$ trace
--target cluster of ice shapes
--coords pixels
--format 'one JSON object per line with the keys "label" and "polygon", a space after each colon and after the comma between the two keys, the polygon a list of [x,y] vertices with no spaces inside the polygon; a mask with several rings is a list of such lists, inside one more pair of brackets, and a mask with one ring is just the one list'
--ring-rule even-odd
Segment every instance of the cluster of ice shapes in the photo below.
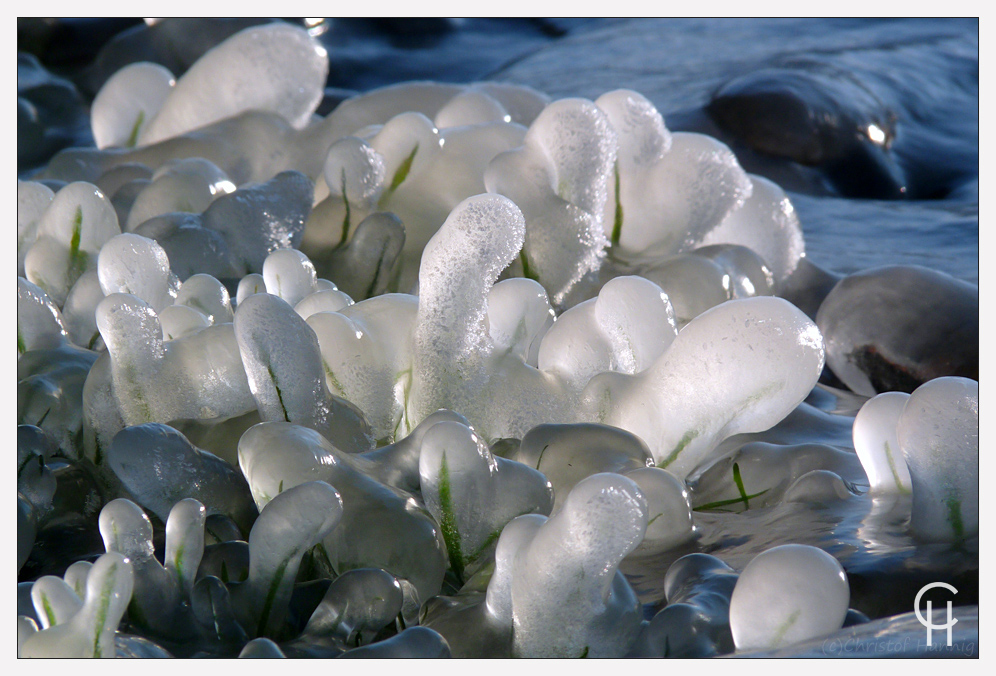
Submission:
{"label": "cluster of ice shapes", "polygon": [[[488,83],[466,86],[420,83],[390,87],[346,101],[325,118],[315,116],[329,64],[323,50],[302,30],[279,24],[247,29],[212,50],[178,80],[160,66],[136,63],[109,79],[92,106],[92,126],[99,150],[64,150],[35,181],[18,182],[18,416],[18,563],[22,567],[54,503],[53,460],[92,474],[106,554],[35,582],[30,593],[38,619],[18,618],[20,656],[236,655],[244,657],[709,655],[789,644],[840,630],[848,610],[848,585],[840,564],[819,549],[794,544],[768,550],[739,575],[713,556],[685,556],[667,573],[668,605],[650,622],[619,566],[625,558],[667,552],[697,537],[689,488],[748,506],[742,480],[785,484],[765,499],[807,499],[835,487],[832,458],[784,465],[775,449],[729,449],[730,437],[765,431],[794,411],[816,384],[827,357],[818,324],[778,294],[804,257],[801,230],[789,200],[775,184],[744,172],[728,148],[704,135],[669,132],[654,105],[632,90],[554,102],[526,87]],[[978,533],[978,385],[966,378],[939,378],[908,395],[888,392],[869,400],[854,423],[854,443],[874,491],[913,493],[912,530],[927,540],[960,540]],[[165,554],[155,557],[154,523],[165,524]]]}

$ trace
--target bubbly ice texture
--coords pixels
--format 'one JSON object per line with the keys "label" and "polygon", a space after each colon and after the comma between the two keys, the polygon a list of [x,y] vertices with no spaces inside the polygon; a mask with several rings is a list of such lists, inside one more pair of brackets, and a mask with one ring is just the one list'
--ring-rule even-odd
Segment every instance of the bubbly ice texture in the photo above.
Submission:
{"label": "bubbly ice texture", "polygon": [[836,559],[820,549],[806,545],[788,544],[772,548],[755,557],[741,573],[732,594],[729,611],[730,625],[737,650],[782,647],[834,632],[841,628],[848,608],[850,593],[846,574]]}
{"label": "bubbly ice texture", "polygon": [[482,406],[488,383],[485,361],[493,349],[486,327],[487,297],[500,272],[509,264],[522,246],[525,226],[521,212],[512,201],[499,195],[486,194],[468,198],[455,209],[425,248],[419,279],[419,302],[414,331],[413,376],[409,417],[417,422],[439,408],[452,408],[471,415]]}
{"label": "bubbly ice texture", "polygon": [[440,525],[446,543],[450,568],[460,577],[485,557],[507,523],[519,515],[530,513],[549,514],[553,504],[553,489],[549,481],[539,472],[521,463],[493,456],[485,442],[470,428],[458,422],[443,421],[429,428],[422,438],[419,466],[422,496],[427,508]]}
{"label": "bubbly ice texture", "polygon": [[781,420],[805,398],[816,383],[824,363],[823,341],[815,325],[793,305],[777,297],[757,297],[726,302],[697,317],[680,332],[668,349],[649,369],[635,376],[611,373],[594,376],[584,391],[584,403],[589,420],[617,426],[639,435],[648,445],[657,464],[682,479],[710,459],[710,454],[722,440],[736,433],[765,430]]}
{"label": "bubbly ice texture", "polygon": [[121,68],[104,83],[91,105],[90,116],[91,129],[98,148],[119,147],[134,147],[146,128],[159,112],[176,82],[174,76],[167,68],[155,63],[137,62]]}
{"label": "bubbly ice texture", "polygon": [[640,605],[635,594],[618,569],[619,562],[641,542],[647,527],[647,503],[636,484],[622,476],[604,473],[591,476],[574,487],[560,512],[536,528],[531,538],[521,543],[519,553],[513,560],[511,586],[514,654],[521,657],[620,657],[626,654],[639,631],[641,619]]}
{"label": "bubbly ice texture", "polygon": [[86,590],[81,609],[66,620],[49,628],[28,634],[20,645],[18,657],[64,657],[68,658],[115,657],[115,632],[131,600],[134,581],[131,562],[124,556],[116,552],[109,552],[98,558],[87,578]]}
{"label": "bubbly ice texture", "polygon": [[909,398],[908,394],[900,392],[885,392],[869,399],[858,412],[853,423],[853,442],[855,450],[867,475],[871,491],[878,493],[910,495],[911,490],[910,474],[898,440],[897,431],[898,421]]}
{"label": "bubbly ice texture", "polygon": [[[296,128],[304,127],[321,100],[328,71],[328,57],[326,51],[302,29],[283,23],[275,23],[243,30],[206,53],[177,81],[157,114],[139,136],[139,145],[146,145],[177,136],[250,109],[271,111],[280,115]],[[219,88],[218,81],[223,81],[226,85]]]}
{"label": "bubbly ice texture", "polygon": [[742,205],[733,209],[713,228],[700,239],[700,245],[735,244],[744,246],[757,253],[770,269],[775,283],[781,285],[795,270],[801,258],[805,256],[805,247],[801,225],[792,203],[779,186],[766,178],[748,173],[752,191]]}
{"label": "bubbly ice texture", "polygon": [[484,180],[487,191],[507,195],[522,211],[527,225],[521,260],[524,276],[537,279],[547,290],[554,304],[559,306],[573,286],[600,267],[608,241],[602,228],[603,212],[608,193],[609,178],[616,154],[616,135],[606,115],[590,101],[579,99],[563,99],[547,105],[530,127],[520,148],[498,155],[486,169]]}
{"label": "bubbly ice texture", "polygon": [[915,536],[926,541],[955,542],[975,537],[979,529],[979,389],[978,381],[957,377],[941,377],[929,381],[920,386],[911,394],[900,415],[897,427],[897,437],[908,467],[912,486],[913,502],[910,526]]}
{"label": "bubbly ice texture", "polygon": [[576,390],[582,390],[591,378],[600,372],[613,371],[632,375],[644,371],[661,356],[677,335],[674,314],[667,296],[656,284],[640,277],[626,276],[612,279],[603,286],[597,297],[581,303],[561,314],[542,339],[538,352],[538,366],[541,370],[556,373],[565,379]]}
{"label": "bubbly ice texture", "polygon": [[97,267],[97,258],[103,245],[110,239],[121,232],[114,210],[102,192],[92,184],[84,182],[73,182],[59,190],[38,221],[36,239],[24,256],[24,269],[26,278],[47,292],[58,306],[62,307],[69,291],[82,274]]}

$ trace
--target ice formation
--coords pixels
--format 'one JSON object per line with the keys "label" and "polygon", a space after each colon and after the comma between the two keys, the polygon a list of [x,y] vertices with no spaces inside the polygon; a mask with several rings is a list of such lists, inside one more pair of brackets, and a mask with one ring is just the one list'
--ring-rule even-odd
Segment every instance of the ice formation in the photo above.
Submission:
{"label": "ice formation", "polygon": [[[778,295],[818,301],[805,248],[798,216],[782,188],[742,169],[730,148],[703,134],[670,131],[650,100],[629,89],[558,101],[520,85],[409,83],[358,95],[319,116],[329,58],[307,31],[278,23],[245,29],[208,52],[179,78],[153,63],[137,63],[109,78],[93,103],[89,120],[97,148],[64,150],[31,180],[18,180],[18,568],[34,576],[19,586],[19,656],[428,657],[697,657],[790,646],[837,631],[849,616],[850,589],[841,563],[817,547],[778,545],[737,566],[701,552],[703,535],[751,514],[806,514],[873,495],[871,513],[924,542],[978,547],[978,397],[976,288],[920,268],[891,268],[851,275],[806,312]],[[824,365],[858,396],[853,426],[827,423],[808,401],[826,395]],[[664,571],[662,597],[642,604],[628,567],[650,562]],[[819,421],[839,436],[814,444],[797,430]],[[77,561],[61,561],[51,542],[65,531],[84,535],[65,539]]]}
{"label": "ice formation", "polygon": [[867,475],[872,491],[886,493],[911,494],[910,474],[897,435],[898,421],[909,398],[905,392],[886,392],[873,397],[863,404],[855,418],[853,429],[854,447]]}
{"label": "ice formation", "polygon": [[911,527],[917,536],[929,541],[959,541],[977,535],[979,526],[979,387],[977,381],[953,376],[933,379],[917,388],[906,403],[897,423],[897,437],[908,467],[912,485],[913,501]]}
{"label": "ice formation", "polygon": [[773,547],[754,558],[740,574],[730,600],[729,613],[731,631],[738,650],[780,647],[831,633],[841,628],[848,608],[849,592],[846,574],[836,559],[820,549],[811,546],[790,544]]}

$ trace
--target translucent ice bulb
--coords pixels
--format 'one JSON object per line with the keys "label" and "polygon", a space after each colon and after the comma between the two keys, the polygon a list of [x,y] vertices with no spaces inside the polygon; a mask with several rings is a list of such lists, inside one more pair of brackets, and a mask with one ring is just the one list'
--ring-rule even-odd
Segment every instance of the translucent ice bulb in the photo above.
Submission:
{"label": "translucent ice bulb", "polygon": [[778,648],[832,633],[841,628],[846,614],[850,597],[846,574],[837,560],[822,550],[808,545],[788,544],[772,548],[755,557],[743,570],[734,589],[729,608],[730,625],[737,650]]}

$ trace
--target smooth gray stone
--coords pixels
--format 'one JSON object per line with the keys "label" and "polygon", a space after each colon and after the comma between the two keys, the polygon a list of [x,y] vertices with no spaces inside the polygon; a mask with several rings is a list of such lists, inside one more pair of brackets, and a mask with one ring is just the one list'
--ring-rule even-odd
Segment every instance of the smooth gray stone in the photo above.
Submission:
{"label": "smooth gray stone", "polygon": [[816,321],[826,345],[828,366],[852,391],[868,396],[887,391],[911,392],[927,380],[944,376],[958,376],[979,380],[979,288],[938,271],[918,266],[887,266],[850,275],[839,282],[821,304]]}

